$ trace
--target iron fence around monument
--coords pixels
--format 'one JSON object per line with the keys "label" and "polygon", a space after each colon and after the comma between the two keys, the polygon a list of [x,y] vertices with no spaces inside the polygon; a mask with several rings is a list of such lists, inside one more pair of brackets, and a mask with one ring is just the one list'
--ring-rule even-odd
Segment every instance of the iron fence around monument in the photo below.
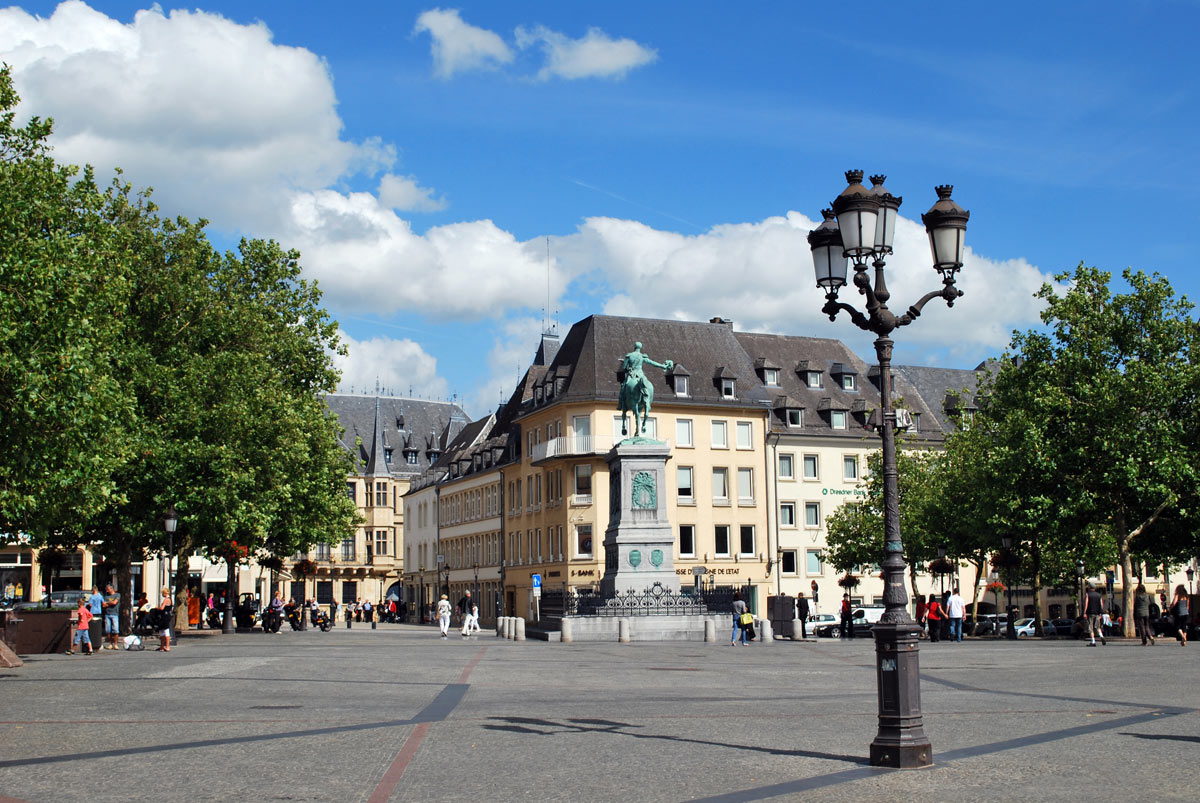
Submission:
{"label": "iron fence around monument", "polygon": [[731,614],[734,595],[740,592],[745,600],[749,589],[729,586],[710,587],[699,589],[688,588],[675,592],[657,583],[642,592],[631,590],[608,597],[592,589],[567,590],[543,588],[540,604],[540,613],[543,619],[560,619],[565,616],[623,617],[637,616]]}

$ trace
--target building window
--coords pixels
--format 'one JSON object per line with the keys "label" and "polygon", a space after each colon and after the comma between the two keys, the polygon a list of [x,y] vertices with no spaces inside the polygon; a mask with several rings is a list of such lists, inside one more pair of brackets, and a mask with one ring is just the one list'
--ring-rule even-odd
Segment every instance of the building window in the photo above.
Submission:
{"label": "building window", "polygon": [[920,431],[920,423],[921,413],[917,412],[911,412],[912,426],[912,430],[916,432]]}
{"label": "building window", "polygon": [[[613,421],[613,429],[614,441],[618,441],[626,436],[622,431],[622,427],[626,426],[628,435],[632,435],[633,431],[633,422],[625,424],[625,419],[621,416],[614,416]],[[657,420],[653,417],[649,417],[642,426],[641,432],[641,436],[652,439],[657,439]]]}
{"label": "building window", "polygon": [[580,524],[576,526],[577,557],[591,557],[593,553],[593,549],[592,534],[593,530],[591,524]]}
{"label": "building window", "polygon": [[347,605],[356,602],[358,597],[357,590],[357,581],[342,581],[342,603]]}
{"label": "building window", "polygon": [[316,586],[316,596],[318,604],[327,605],[332,605],[334,601],[333,594],[333,585],[332,581],[317,581]]}
{"label": "building window", "polygon": [[592,466],[589,464],[580,464],[575,466],[575,496],[583,498],[590,498],[592,493]]}
{"label": "building window", "polygon": [[749,504],[754,504],[753,468],[737,468],[738,492],[739,503],[744,505]]}
{"label": "building window", "polygon": [[796,550],[785,550],[780,553],[780,570],[782,574],[794,575],[798,573],[797,558]]}
{"label": "building window", "polygon": [[676,446],[683,447],[693,447],[693,421],[690,419],[676,419]]}
{"label": "building window", "polygon": [[805,454],[803,457],[803,478],[807,480],[814,480],[818,479],[818,456],[814,454]]}
{"label": "building window", "polygon": [[764,370],[764,384],[768,386],[779,387],[779,370],[768,368]]}
{"label": "building window", "polygon": [[802,409],[786,409],[787,426],[792,427],[801,427],[803,424]]}
{"label": "building window", "polygon": [[689,396],[689,391],[688,376],[674,376],[674,389],[677,396]]}
{"label": "building window", "polygon": [[679,525],[679,552],[680,556],[694,556],[695,552],[694,533],[694,525]]}
{"label": "building window", "polygon": [[796,527],[795,510],[795,502],[785,502],[780,505],[779,523],[781,527]]}
{"label": "building window", "polygon": [[418,452],[415,450],[406,450],[405,453],[406,458],[406,462],[411,465],[416,465],[418,462]]}
{"label": "building window", "polygon": [[677,494],[678,502],[682,504],[694,504],[694,485],[693,468],[689,466],[679,466],[677,469]]}
{"label": "building window", "polygon": [[780,479],[794,479],[794,457],[790,454],[780,454],[778,458],[778,473]]}
{"label": "building window", "polygon": [[322,561],[329,561],[331,557],[331,549],[329,543],[318,543],[315,547],[315,560]]}
{"label": "building window", "polygon": [[806,574],[813,576],[818,576],[823,573],[823,569],[820,550],[813,550],[811,549],[806,551]]}
{"label": "building window", "polygon": [[347,495],[349,500],[357,504],[356,497],[356,490],[357,484],[354,482],[347,482]]}
{"label": "building window", "polygon": [[387,497],[386,482],[375,482],[375,505],[381,507],[387,505]]}
{"label": "building window", "polygon": [[711,446],[714,448],[728,448],[727,439],[727,423],[722,420],[715,420],[711,422]]}
{"label": "building window", "polygon": [[341,560],[346,561],[353,561],[355,558],[355,538],[345,538],[341,543]]}
{"label": "building window", "polygon": [[375,532],[375,549],[374,554],[378,556],[386,555],[389,553],[388,548],[388,535],[386,530],[380,530]]}
{"label": "building window", "polygon": [[740,536],[739,551],[741,555],[752,555],[755,551],[755,529],[753,525],[742,525],[740,528]]}
{"label": "building window", "polygon": [[572,429],[575,438],[590,438],[590,416],[574,416],[572,419]]}
{"label": "building window", "polygon": [[715,539],[715,555],[727,557],[730,555],[730,529],[728,525],[716,525],[714,533]]}
{"label": "building window", "polygon": [[834,429],[843,430],[847,429],[847,415],[846,411],[831,411],[831,427]]}
{"label": "building window", "polygon": [[818,371],[808,371],[806,378],[808,387],[818,389],[822,387],[822,373]]}
{"label": "building window", "polygon": [[816,502],[806,502],[804,507],[805,513],[805,526],[809,528],[819,528],[821,523],[820,510],[820,505]]}
{"label": "building window", "polygon": [[738,449],[753,449],[753,422],[745,421],[738,421],[736,424],[736,444]]}
{"label": "building window", "polygon": [[721,381],[722,397],[729,399],[735,398],[735,387],[734,380],[730,379],[722,379]]}
{"label": "building window", "polygon": [[857,391],[858,387],[857,382],[857,376],[853,374],[843,374],[841,378],[842,389],[848,391]]}
{"label": "building window", "polygon": [[859,479],[858,464],[858,457],[851,455],[847,455],[843,457],[843,476],[846,481],[855,481]]}
{"label": "building window", "polygon": [[714,468],[712,476],[712,492],[714,503],[724,504],[728,504],[728,487],[727,482],[728,468]]}

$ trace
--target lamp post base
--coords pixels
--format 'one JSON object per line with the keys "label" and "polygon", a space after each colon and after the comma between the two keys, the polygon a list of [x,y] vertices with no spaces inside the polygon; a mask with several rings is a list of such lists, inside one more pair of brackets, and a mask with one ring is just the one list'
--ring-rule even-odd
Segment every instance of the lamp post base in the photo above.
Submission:
{"label": "lamp post base", "polygon": [[923,730],[923,721],[920,704],[920,686],[918,641],[920,630],[915,623],[881,623],[872,628],[876,643],[876,661],[878,692],[879,730],[870,747],[870,762],[872,766],[906,769],[924,768],[933,765],[931,745]]}

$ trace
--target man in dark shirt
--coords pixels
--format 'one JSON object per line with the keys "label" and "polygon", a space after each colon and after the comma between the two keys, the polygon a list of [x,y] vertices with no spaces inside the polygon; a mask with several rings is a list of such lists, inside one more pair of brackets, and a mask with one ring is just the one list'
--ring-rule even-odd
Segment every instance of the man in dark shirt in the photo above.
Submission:
{"label": "man in dark shirt", "polygon": [[1085,597],[1086,601],[1085,614],[1088,624],[1090,639],[1089,646],[1095,646],[1098,635],[1102,645],[1107,645],[1103,632],[1103,624],[1104,604],[1103,597],[1092,585],[1087,584]]}
{"label": "man in dark shirt", "polygon": [[806,624],[809,614],[809,603],[802,592],[798,592],[796,601],[797,617],[800,623],[800,630],[802,639],[807,639]]}
{"label": "man in dark shirt", "polygon": [[471,591],[467,590],[462,598],[458,601],[457,606],[460,615],[460,619],[463,626],[462,634],[464,638],[467,636],[470,621],[471,613],[474,602],[471,597]]}

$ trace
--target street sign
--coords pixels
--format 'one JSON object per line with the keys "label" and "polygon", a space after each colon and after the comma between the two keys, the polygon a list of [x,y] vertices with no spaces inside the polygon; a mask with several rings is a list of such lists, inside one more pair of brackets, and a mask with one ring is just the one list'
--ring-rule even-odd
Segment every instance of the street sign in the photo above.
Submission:
{"label": "street sign", "polygon": [[533,594],[536,598],[541,596],[542,582],[542,578],[540,574],[531,574]]}
{"label": "street sign", "polygon": [[691,570],[694,576],[699,576],[703,575],[707,573],[707,568],[703,566],[694,566]]}

